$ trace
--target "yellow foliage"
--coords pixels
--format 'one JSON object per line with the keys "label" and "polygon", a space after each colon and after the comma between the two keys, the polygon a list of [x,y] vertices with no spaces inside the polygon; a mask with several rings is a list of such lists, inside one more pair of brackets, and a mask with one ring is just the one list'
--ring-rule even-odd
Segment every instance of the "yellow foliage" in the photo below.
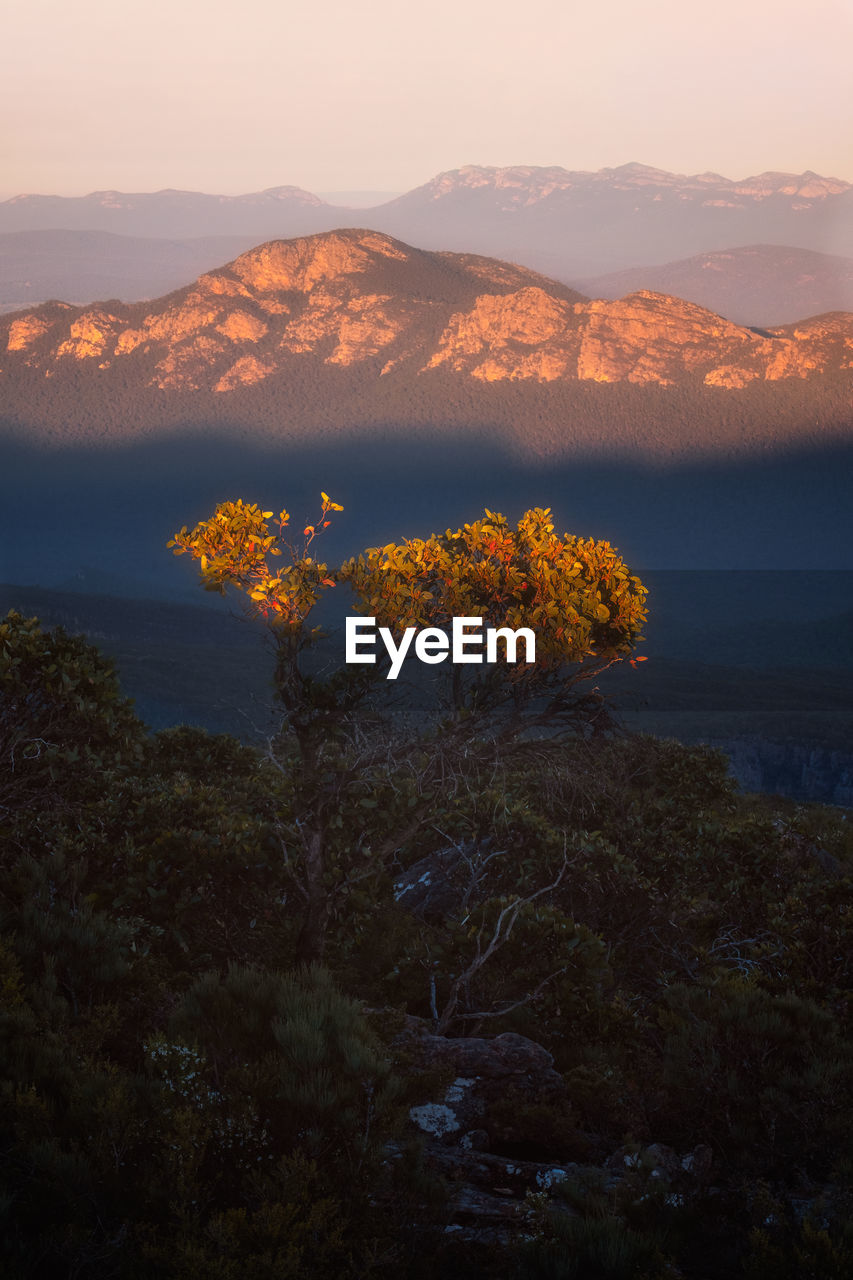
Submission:
{"label": "yellow foliage", "polygon": [[[289,542],[285,536],[290,517],[285,509],[278,516],[278,532],[272,532],[269,522],[274,513],[239,500],[218,505],[212,519],[201,522],[190,532],[185,525],[167,545],[178,555],[189,554],[199,561],[202,580],[206,589],[224,593],[229,585],[244,591],[262,616],[272,625],[294,633],[300,631],[323,588],[335,586],[326,566],[305,554],[318,531],[314,525],[306,526],[301,547]],[[322,514],[344,509],[322,494]],[[286,553],[289,562],[273,571],[268,561],[273,557],[281,557]]]}
{"label": "yellow foliage", "polygon": [[527,511],[513,529],[503,515],[486,510],[484,518],[454,531],[370,549],[343,565],[337,577],[354,589],[358,609],[396,632],[408,627],[446,626],[454,616],[480,617],[486,626],[535,629],[537,637],[537,663],[553,667],[595,655],[628,653],[640,638],[646,616],[646,589],[608,543],[555,532],[549,508]]}
{"label": "yellow foliage", "polygon": [[[615,660],[634,649],[646,618],[646,589],[608,542],[555,533],[550,508],[527,511],[513,528],[502,514],[486,510],[483,518],[456,530],[370,549],[334,570],[306,555],[312,541],[329,525],[328,515],[344,509],[321,492],[321,520],[305,526],[301,547],[287,540],[288,512],[280,512],[277,533],[269,523],[272,513],[240,500],[219,505],[213,517],[189,532],[185,526],[169,544],[177,554],[189,553],[199,561],[204,587],[222,592],[230,585],[244,591],[269,624],[297,634],[323,590],[343,581],[353,589],[357,609],[398,634],[408,627],[447,626],[454,617],[480,617],[485,626],[534,629],[538,668],[543,672],[593,657]],[[269,560],[285,555],[286,562],[272,570]]]}

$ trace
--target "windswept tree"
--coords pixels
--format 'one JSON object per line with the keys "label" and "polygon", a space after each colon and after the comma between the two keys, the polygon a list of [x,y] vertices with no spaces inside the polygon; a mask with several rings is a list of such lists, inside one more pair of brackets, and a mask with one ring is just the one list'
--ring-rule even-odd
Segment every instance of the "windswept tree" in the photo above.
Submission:
{"label": "windswept tree", "polygon": [[[300,951],[302,960],[321,959],[329,925],[344,898],[366,890],[398,851],[434,814],[437,800],[528,742],[531,733],[579,731],[602,712],[601,698],[580,690],[602,670],[632,655],[646,617],[645,588],[608,543],[555,532],[549,509],[528,510],[514,528],[501,514],[486,511],[484,517],[455,531],[373,548],[333,569],[313,556],[315,542],[342,508],[323,492],[318,518],[294,538],[289,512],[272,513],[240,500],[219,505],[211,518],[176,534],[169,546],[198,560],[204,587],[224,593],[230,586],[244,593],[249,611],[266,622],[276,648],[275,688],[283,713],[282,731],[270,749],[289,793],[281,827],[284,847],[304,909]],[[499,631],[533,630],[537,660],[465,666],[448,664],[449,698],[416,734],[393,719],[377,717],[377,691],[386,672],[382,665],[341,666],[324,679],[311,672],[304,656],[325,635],[310,617],[322,594],[342,584],[352,592],[354,608],[399,639],[408,628],[445,628],[456,618],[476,618]]]}

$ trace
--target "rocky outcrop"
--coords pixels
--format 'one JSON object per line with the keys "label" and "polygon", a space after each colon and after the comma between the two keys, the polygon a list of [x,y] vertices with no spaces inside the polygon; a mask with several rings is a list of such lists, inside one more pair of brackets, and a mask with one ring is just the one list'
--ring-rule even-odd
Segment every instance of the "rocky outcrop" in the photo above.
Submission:
{"label": "rocky outcrop", "polygon": [[491,1039],[476,1037],[449,1038],[424,1032],[409,1032],[406,1045],[414,1069],[426,1071],[453,1071],[454,1078],[439,1101],[411,1109],[411,1118],[418,1127],[435,1138],[444,1137],[457,1141],[467,1132],[478,1131],[494,1137],[490,1113],[495,1103],[503,1102],[508,1092],[520,1099],[527,1098],[538,1103],[560,1103],[567,1099],[565,1084],[559,1073],[554,1070],[552,1055],[540,1045],[518,1034],[506,1032]]}
{"label": "rocky outcrop", "polygon": [[[423,1102],[409,1108],[410,1125],[425,1144],[426,1165],[445,1182],[447,1193],[443,1233],[461,1243],[487,1245],[510,1243],[531,1228],[531,1194],[548,1197],[562,1182],[595,1188],[597,1193],[610,1193],[628,1178],[654,1188],[678,1207],[707,1187],[713,1165],[713,1152],[704,1144],[681,1156],[664,1144],[624,1147],[592,1164],[569,1158],[559,1121],[569,1100],[564,1079],[554,1070],[552,1056],[540,1045],[520,1035],[506,1032],[491,1039],[472,1037],[452,1039],[431,1034],[420,1020],[410,1018],[396,1045],[405,1058],[407,1071],[428,1081]],[[555,1120],[544,1138],[541,1128],[531,1129],[525,1100],[549,1111]],[[519,1157],[512,1148],[539,1147],[541,1158]],[[507,1110],[514,1112],[514,1127],[507,1133]],[[450,1082],[435,1086],[435,1080],[451,1077]],[[563,1199],[560,1210],[572,1213]]]}
{"label": "rocky outcrop", "polygon": [[425,365],[427,370],[444,366],[484,381],[534,378],[542,382],[575,375],[579,342],[577,318],[572,304],[550,297],[542,288],[530,287],[505,296],[485,294],[479,297],[471,311],[455,313],[441,335],[438,349]]}

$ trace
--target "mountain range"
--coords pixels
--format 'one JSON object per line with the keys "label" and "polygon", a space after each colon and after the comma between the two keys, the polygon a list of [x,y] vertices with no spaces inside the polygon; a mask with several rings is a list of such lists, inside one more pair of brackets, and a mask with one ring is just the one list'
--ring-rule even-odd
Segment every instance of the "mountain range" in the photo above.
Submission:
{"label": "mountain range", "polygon": [[594,172],[520,166],[500,169],[471,166],[442,175],[372,212],[368,224],[427,247],[471,249],[516,261],[521,253],[525,264],[563,279],[675,260],[701,252],[758,243],[800,247],[847,256],[853,255],[853,187],[847,182],[814,174],[765,173],[736,182],[717,174],[679,175],[633,163]]}
{"label": "mountain range", "polygon": [[[636,163],[592,172],[529,166],[494,168],[471,166],[445,173],[400,197],[357,210],[329,203],[299,188],[286,186],[244,196],[219,196],[179,191],[133,194],[110,191],[72,198],[26,195],[0,203],[0,308],[9,309],[60,297],[76,303],[109,296],[131,301],[166,293],[263,240],[305,235],[359,224],[425,248],[484,254],[524,264],[589,293],[626,290],[599,275],[652,267],[678,280],[678,287],[650,277],[629,285],[676,293],[741,323],[776,324],[848,305],[853,249],[853,188],[845,181],[812,174],[766,173],[737,182],[714,174],[676,175]],[[705,288],[711,271],[718,289]]]}
{"label": "mountain range", "polygon": [[[470,423],[498,403],[513,414],[517,447],[559,453],[591,445],[599,428],[594,416],[579,415],[574,435],[559,427],[560,401],[547,392],[611,384],[687,391],[720,407],[730,393],[765,387],[838,387],[843,395],[853,363],[853,313],[835,312],[790,325],[753,331],[668,295],[642,290],[615,301],[591,300],[530,270],[480,256],[419,250],[372,230],[347,230],[267,243],[154,303],[49,304],[2,319],[0,346],[5,352],[0,381],[6,413],[34,432],[49,427],[116,441],[156,422],[242,421],[257,435],[274,419],[276,432],[294,440],[315,429],[319,417],[344,429],[376,427],[391,419],[401,425]],[[652,452],[743,447],[745,429],[737,414],[726,426],[726,414],[702,441],[695,428],[685,437],[682,405],[667,424],[659,417],[657,432],[637,444]],[[785,426],[776,422],[775,443],[785,436]],[[831,435],[831,422],[822,418],[821,432]]]}

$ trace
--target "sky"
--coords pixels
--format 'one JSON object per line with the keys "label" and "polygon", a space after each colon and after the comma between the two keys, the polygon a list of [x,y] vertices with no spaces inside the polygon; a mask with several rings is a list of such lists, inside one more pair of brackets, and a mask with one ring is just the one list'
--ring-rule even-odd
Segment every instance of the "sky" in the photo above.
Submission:
{"label": "sky", "polygon": [[635,161],[686,174],[712,170],[736,179],[767,170],[813,171],[853,181],[853,0],[722,0],[690,4],[677,0],[449,0],[229,0],[7,0],[0,32],[0,199],[22,193],[78,195],[94,190],[146,191],[170,187],[236,194],[292,183],[312,191],[404,191],[461,165],[561,165],[570,169],[595,169]]}

